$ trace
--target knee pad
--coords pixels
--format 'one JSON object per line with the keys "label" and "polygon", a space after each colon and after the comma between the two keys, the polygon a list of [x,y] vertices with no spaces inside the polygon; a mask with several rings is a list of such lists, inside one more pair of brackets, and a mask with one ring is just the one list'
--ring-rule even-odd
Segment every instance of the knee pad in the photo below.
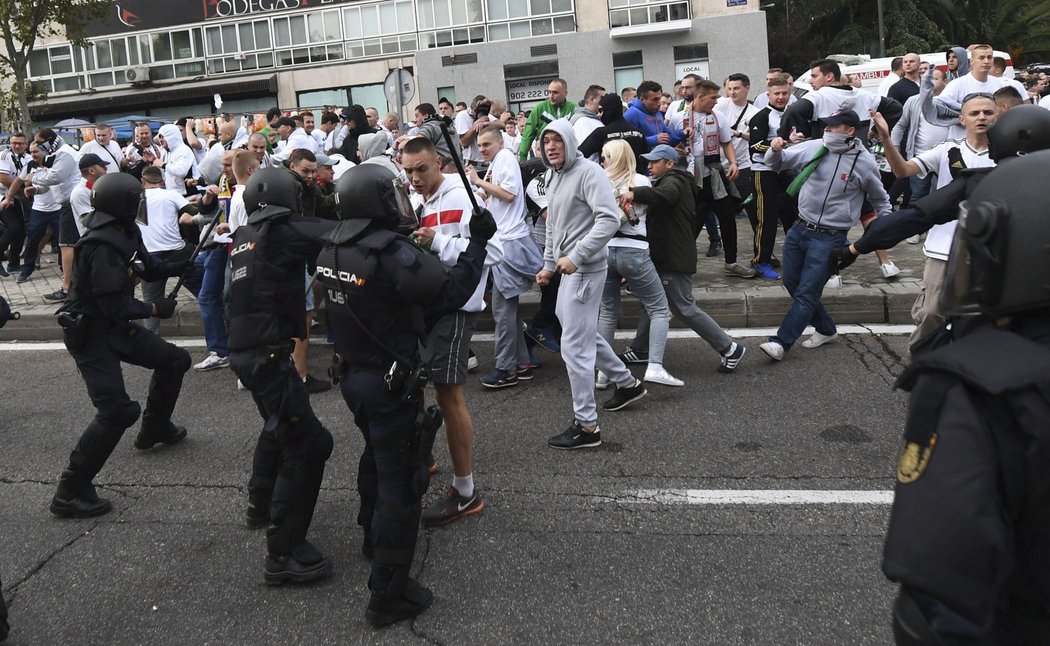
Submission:
{"label": "knee pad", "polygon": [[141,413],[141,407],[138,402],[130,400],[123,404],[116,405],[107,410],[100,410],[97,417],[102,425],[109,427],[118,427],[122,430],[131,426],[138,420]]}

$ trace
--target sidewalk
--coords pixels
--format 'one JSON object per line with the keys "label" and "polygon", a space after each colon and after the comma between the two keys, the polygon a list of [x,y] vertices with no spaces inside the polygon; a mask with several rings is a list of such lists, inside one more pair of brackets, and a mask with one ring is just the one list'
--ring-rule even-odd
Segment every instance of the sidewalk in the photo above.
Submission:
{"label": "sidewalk", "polygon": [[[902,271],[895,280],[884,280],[874,254],[862,257],[844,273],[842,289],[825,289],[822,300],[838,323],[893,324],[911,323],[910,307],[920,292],[924,258],[921,246],[902,243],[890,251],[890,257]],[[707,258],[704,254],[708,247],[707,234],[703,232],[698,240],[699,258],[697,272],[694,278],[694,294],[698,304],[724,327],[777,327],[792,301],[779,281],[737,278],[724,275],[724,257]],[[28,282],[17,285],[15,275],[0,279],[0,292],[22,316],[21,321],[10,321],[0,332],[0,341],[19,340],[58,340],[62,336],[53,316],[60,304],[44,301],[43,296],[62,287],[57,254],[43,253],[42,269],[35,271]],[[203,336],[199,311],[192,296],[185,290],[179,294],[179,306],[174,317],[162,323],[161,331],[164,336]],[[752,245],[750,227],[745,219],[737,218],[739,259],[746,264],[750,259]],[[640,309],[632,296],[624,295],[620,327],[628,328],[634,326]],[[535,290],[522,297],[522,316],[526,321],[537,308],[539,293]],[[492,330],[492,320],[486,313],[478,319],[478,330]],[[858,224],[850,233],[850,240],[856,240],[863,231]],[[775,255],[780,256],[783,232],[779,235]],[[672,326],[682,326],[678,320],[672,320]]]}

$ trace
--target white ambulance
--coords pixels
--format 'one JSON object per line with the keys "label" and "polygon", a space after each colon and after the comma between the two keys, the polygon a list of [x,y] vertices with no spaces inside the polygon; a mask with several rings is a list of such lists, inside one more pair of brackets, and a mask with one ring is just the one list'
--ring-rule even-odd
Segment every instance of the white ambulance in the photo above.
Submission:
{"label": "white ambulance", "polygon": [[[894,57],[874,58],[866,54],[852,55],[837,54],[828,56],[828,59],[833,60],[839,63],[842,73],[859,76],[862,83],[861,89],[873,93],[877,93],[880,83],[891,73],[891,63]],[[920,59],[943,70],[947,69],[946,51],[933,53],[920,54]],[[800,97],[812,90],[809,80],[809,70],[805,70],[794,83],[794,94]],[[1006,60],[1007,67],[1003,78],[1014,79],[1015,75],[1010,55],[1006,52],[994,51],[994,56],[1001,57]]]}

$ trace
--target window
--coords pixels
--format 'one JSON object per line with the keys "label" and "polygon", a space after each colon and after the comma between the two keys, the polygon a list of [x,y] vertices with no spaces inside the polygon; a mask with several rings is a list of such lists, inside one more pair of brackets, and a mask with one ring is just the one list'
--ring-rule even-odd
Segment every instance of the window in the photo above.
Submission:
{"label": "window", "polygon": [[[437,90],[436,95],[439,99],[443,97],[449,100],[454,105],[456,101],[456,95],[454,85],[449,87],[438,87]],[[432,104],[437,108],[437,100]]]}
{"label": "window", "polygon": [[84,85],[82,74],[85,70],[83,51],[79,48],[74,50],[70,45],[64,44],[35,50],[29,58],[29,78],[35,89],[44,92],[61,92],[81,89]]}
{"label": "window", "polygon": [[342,9],[343,26],[346,40],[346,58],[361,58],[415,51],[418,45],[415,35],[416,22],[412,1],[399,0]]}
{"label": "window", "polygon": [[205,28],[208,57],[208,72],[213,74],[274,67],[274,59],[269,19],[252,21]]}
{"label": "window", "polygon": [[[348,99],[348,94],[346,88],[331,88],[333,89],[307,91],[297,93],[297,105],[304,107],[332,106],[345,107],[349,104]],[[316,122],[320,124],[320,115],[315,114]]]}
{"label": "window", "polygon": [[609,4],[610,26],[614,28],[649,24],[680,20],[688,20],[690,16],[688,1],[675,1],[671,2],[655,0],[608,0]]}
{"label": "window", "polygon": [[[573,0],[485,0],[489,18],[488,35],[490,41],[523,38],[561,33],[574,32],[576,28]],[[504,23],[498,21],[512,21]]]}
{"label": "window", "polygon": [[625,88],[630,87],[636,88],[643,80],[643,68],[639,66],[635,67],[620,68],[614,70],[614,84],[618,94]]}
{"label": "window", "polygon": [[485,18],[485,0],[416,0],[416,10],[419,20],[420,38],[419,47],[423,49],[481,42],[485,41],[485,29],[483,25]]}
{"label": "window", "polygon": [[364,107],[374,107],[379,111],[381,116],[385,115],[388,110],[383,83],[378,84],[358,86],[348,88],[350,96],[350,104],[358,104]]}

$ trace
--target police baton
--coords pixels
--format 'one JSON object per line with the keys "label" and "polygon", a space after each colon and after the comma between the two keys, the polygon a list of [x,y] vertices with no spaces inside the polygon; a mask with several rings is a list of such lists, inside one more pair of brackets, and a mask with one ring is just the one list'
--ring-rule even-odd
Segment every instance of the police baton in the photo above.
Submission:
{"label": "police baton", "polygon": [[466,175],[463,163],[457,153],[457,149],[452,140],[448,126],[443,120],[439,120],[439,124],[458,172],[463,182],[474,210],[475,214],[480,213],[481,209],[471,188],[471,184]]}
{"label": "police baton", "polygon": [[221,206],[217,206],[217,211],[200,239],[188,261],[187,268],[181,273],[175,286],[168,296],[169,299],[174,299],[184,282],[186,271],[193,265],[203,246],[210,237],[220,218],[223,212]]}

